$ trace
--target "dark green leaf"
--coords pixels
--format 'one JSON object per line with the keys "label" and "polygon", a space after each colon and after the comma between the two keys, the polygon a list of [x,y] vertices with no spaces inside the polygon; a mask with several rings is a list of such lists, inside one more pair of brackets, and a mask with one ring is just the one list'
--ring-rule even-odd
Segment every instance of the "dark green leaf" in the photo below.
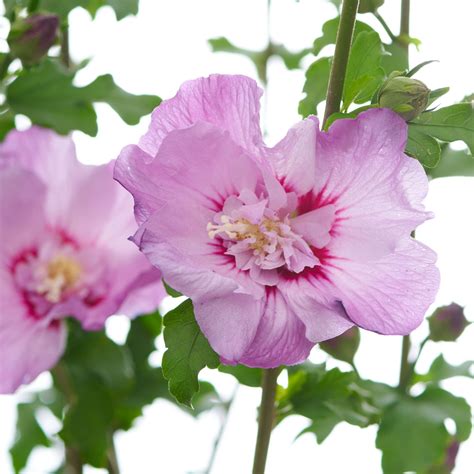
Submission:
{"label": "dark green leaf", "polygon": [[136,370],[149,367],[148,360],[151,353],[156,350],[155,339],[160,335],[161,331],[162,319],[159,313],[155,312],[150,314],[141,316],[136,318],[131,321],[130,329],[125,343],[128,348]]}
{"label": "dark green leaf", "polygon": [[20,403],[17,407],[17,412],[18,416],[16,426],[17,430],[15,440],[10,450],[15,473],[19,473],[26,465],[29,457],[31,453],[36,446],[42,446],[49,447],[51,443],[36,419],[36,411],[38,407],[37,403]]}
{"label": "dark green leaf", "polygon": [[212,349],[202,333],[194,317],[193,306],[191,300],[187,300],[179,306],[164,316],[164,338],[167,349],[163,357],[162,367],[164,376],[169,382],[169,389],[173,396],[181,403],[192,407],[192,396],[199,391],[198,373],[205,367],[216,368],[219,364],[219,357]]}
{"label": "dark green leaf", "polygon": [[431,387],[418,397],[414,398],[405,397],[400,399],[386,410],[383,414],[376,442],[377,447],[382,450],[382,465],[385,473],[395,474],[423,470],[438,462],[450,442],[450,436],[444,425],[446,419],[451,418],[456,422],[456,437],[461,441],[469,435],[471,427],[471,417],[470,408],[464,399],[456,397],[448,392],[436,387]]}
{"label": "dark green leaf", "polygon": [[474,157],[468,153],[467,150],[456,150],[448,146],[444,146],[441,152],[441,159],[439,163],[435,168],[429,169],[427,171],[431,178],[437,178],[455,176],[474,176]]}
{"label": "dark green leaf", "polygon": [[460,376],[474,378],[474,361],[467,361],[459,365],[454,366],[445,361],[444,357],[440,354],[434,361],[426,374],[416,374],[414,378],[414,382],[438,382],[448,378]]}
{"label": "dark green leaf", "polygon": [[441,148],[439,143],[436,139],[429,135],[424,133],[423,131],[409,124],[408,133],[408,139],[406,147],[406,151],[409,155],[414,157],[422,163],[426,168],[433,168],[437,166],[440,160],[441,154]]}
{"label": "dark green leaf", "polygon": [[193,408],[189,408],[185,406],[181,406],[184,410],[194,417],[196,417],[202,413],[206,411],[210,410],[217,406],[222,406],[223,403],[220,397],[215,388],[211,383],[204,381],[199,381],[199,391],[194,396],[192,400],[193,404]]}
{"label": "dark green leaf", "polygon": [[300,101],[298,111],[304,118],[312,114],[317,115],[317,105],[325,99],[328,85],[331,61],[331,58],[324,57],[317,60],[311,64],[306,72],[306,80],[304,86],[303,91],[307,96]]}
{"label": "dark green leaf", "polygon": [[352,364],[356,353],[360,343],[360,332],[357,326],[355,326],[337,337],[320,343],[319,346],[322,350],[326,352],[335,358]]}
{"label": "dark green leaf", "polygon": [[163,280],[163,283],[166,291],[168,295],[174,298],[180,297],[183,296],[180,292],[177,291],[172,288]]}
{"label": "dark green leaf", "polygon": [[371,13],[376,12],[378,8],[384,4],[384,0],[360,0],[358,11],[358,12],[362,14],[365,13]]}
{"label": "dark green leaf", "polygon": [[[313,53],[316,57],[326,45],[335,44],[338,26],[340,17],[336,17],[328,21],[323,25],[322,30],[322,36],[316,39],[313,44]],[[355,25],[354,34],[355,39],[358,35],[358,34],[364,31],[374,31],[370,26],[362,22],[357,21]]]}
{"label": "dark green leaf", "polygon": [[81,7],[85,9],[94,17],[99,8],[108,5],[112,7],[115,12],[117,19],[120,20],[129,15],[135,15],[138,11],[138,0],[40,0],[40,8],[47,11],[56,13],[65,18],[71,10],[77,7]]}
{"label": "dark green leaf", "polygon": [[10,111],[6,111],[6,112],[0,114],[0,142],[3,141],[3,140],[10,130],[12,130],[15,126],[14,116],[12,115]]}
{"label": "dark green leaf", "polygon": [[321,416],[318,420],[314,421],[306,428],[299,433],[297,437],[299,437],[307,433],[313,433],[316,437],[317,443],[319,444],[323,443],[326,438],[330,435],[335,426],[341,422],[341,418],[337,415],[331,412],[327,412],[327,413]]}
{"label": "dark green leaf", "polygon": [[262,378],[262,370],[257,368],[251,368],[246,366],[240,365],[233,366],[225,365],[219,365],[219,371],[225,373],[233,375],[237,379],[240,384],[252,387],[260,387]]}
{"label": "dark green leaf", "polygon": [[351,49],[347,69],[343,95],[343,107],[346,111],[352,102],[359,103],[363,103],[369,101],[384,79],[384,71],[381,67],[381,62],[384,52],[382,43],[378,34],[373,32],[362,32],[356,37]]}

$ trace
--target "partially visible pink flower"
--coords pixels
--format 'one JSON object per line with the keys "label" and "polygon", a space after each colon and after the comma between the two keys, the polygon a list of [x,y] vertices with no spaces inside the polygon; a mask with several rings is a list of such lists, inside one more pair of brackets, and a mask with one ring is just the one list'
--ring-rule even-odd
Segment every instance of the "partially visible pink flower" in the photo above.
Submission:
{"label": "partially visible pink flower", "polygon": [[354,325],[383,334],[406,334],[419,325],[436,292],[439,281],[434,252],[410,237],[410,232],[430,216],[421,205],[429,184],[420,163],[404,154],[407,131],[404,121],[387,109],[374,109],[359,115],[357,119],[336,121],[327,132],[320,132],[315,116],[298,123],[275,148],[265,147],[259,127],[259,99],[261,92],[253,80],[239,76],[213,76],[185,83],[173,99],[163,102],[153,113],[151,127],[138,146],[125,147],[116,165],[115,176],[134,196],[136,217],[140,227],[134,239],[172,287],[192,298],[199,326],[225,363],[267,368],[304,361],[315,343],[335,337]]}
{"label": "partially visible pink flower", "polygon": [[80,320],[84,328],[93,330],[102,328],[107,317],[116,313],[124,313],[131,316],[155,309],[165,294],[160,280],[161,275],[127,238],[136,228],[132,212],[133,203],[129,195],[112,178],[112,164],[100,166],[87,166],[77,162],[72,140],[45,129],[34,127],[25,132],[12,131],[0,146],[0,226],[1,238],[0,261],[0,393],[13,392],[20,384],[30,382],[42,371],[51,368],[62,354],[65,340],[64,326],[60,320],[67,316],[72,316]]}

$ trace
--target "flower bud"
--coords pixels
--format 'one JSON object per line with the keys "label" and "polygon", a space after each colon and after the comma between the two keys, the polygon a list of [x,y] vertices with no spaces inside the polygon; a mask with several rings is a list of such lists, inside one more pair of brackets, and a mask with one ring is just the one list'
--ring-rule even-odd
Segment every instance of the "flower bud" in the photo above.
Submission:
{"label": "flower bud", "polygon": [[406,121],[412,120],[420,115],[427,108],[430,91],[425,84],[418,80],[410,77],[402,76],[396,76],[388,78],[379,91],[378,100],[380,107],[388,108],[394,111]]}
{"label": "flower bud", "polygon": [[469,324],[464,315],[463,308],[455,303],[438,308],[428,319],[430,331],[430,339],[434,341],[455,341]]}
{"label": "flower bud", "polygon": [[12,55],[22,60],[23,64],[30,65],[37,63],[42,57],[46,55],[50,47],[55,43],[57,37],[59,22],[57,15],[45,14],[35,14],[25,18],[19,18],[13,23],[7,39]]}
{"label": "flower bud", "polygon": [[335,358],[352,364],[355,354],[357,351],[360,341],[360,333],[358,327],[355,326],[350,329],[339,336],[329,340],[320,343],[320,348]]}
{"label": "flower bud", "polygon": [[366,13],[375,12],[379,7],[383,5],[384,1],[385,0],[360,0],[358,11],[360,13]]}

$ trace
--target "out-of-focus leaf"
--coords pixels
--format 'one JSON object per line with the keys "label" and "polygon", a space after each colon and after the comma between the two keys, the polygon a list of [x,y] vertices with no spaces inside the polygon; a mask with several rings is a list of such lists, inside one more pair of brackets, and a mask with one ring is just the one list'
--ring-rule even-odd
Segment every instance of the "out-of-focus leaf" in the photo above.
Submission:
{"label": "out-of-focus leaf", "polygon": [[181,403],[191,407],[193,395],[199,391],[198,373],[205,367],[216,368],[219,364],[219,357],[212,349],[202,333],[194,317],[193,306],[191,300],[185,300],[180,306],[166,314],[164,318],[164,338],[167,349],[163,357],[162,367],[164,376],[169,382],[169,389],[173,396]]}
{"label": "out-of-focus leaf", "polygon": [[6,112],[0,114],[0,142],[3,141],[3,140],[10,130],[12,130],[15,126],[14,116],[12,115],[10,111],[6,111]]}
{"label": "out-of-focus leaf", "polygon": [[163,284],[168,295],[174,298],[180,297],[183,296],[182,294],[172,288],[163,280]]}
{"label": "out-of-focus leaf", "polygon": [[365,13],[371,13],[376,12],[378,8],[384,4],[384,0],[360,0],[358,11],[358,12],[362,14]]}
{"label": "out-of-focus leaf", "polygon": [[306,79],[303,90],[306,96],[300,101],[298,111],[304,118],[312,114],[316,115],[317,113],[316,106],[326,98],[331,62],[331,58],[325,57],[317,60],[311,64],[306,72]]}
{"label": "out-of-focus leaf", "polygon": [[455,366],[448,364],[441,353],[433,362],[426,374],[416,374],[414,377],[414,382],[438,382],[448,378],[460,376],[474,378],[474,361],[467,361],[459,365]]}
{"label": "out-of-focus leaf", "polygon": [[193,408],[189,408],[185,406],[181,406],[181,408],[194,417],[198,416],[202,413],[206,411],[210,410],[217,406],[222,406],[222,401],[214,386],[210,383],[205,381],[199,381],[199,391],[194,395],[192,400]]}
{"label": "out-of-focus leaf", "polygon": [[252,368],[241,365],[232,366],[224,365],[219,365],[219,371],[225,373],[233,375],[237,379],[240,384],[252,387],[260,387],[262,379],[262,370],[257,368]]}
{"label": "out-of-focus leaf", "polygon": [[449,146],[444,146],[441,152],[441,158],[439,164],[435,168],[427,169],[428,174],[432,178],[436,178],[456,176],[474,176],[474,159],[472,155],[467,152],[467,150],[456,150]]}
{"label": "out-of-focus leaf", "polygon": [[436,387],[430,387],[417,398],[403,397],[387,409],[383,414],[376,442],[377,447],[382,450],[382,464],[384,472],[396,474],[401,474],[408,471],[423,471],[438,461],[441,454],[445,452],[450,442],[451,438],[444,424],[446,419],[452,418],[456,425],[456,439],[462,441],[468,437],[471,429],[471,415],[470,408],[466,401]]}
{"label": "out-of-focus leaf", "polygon": [[362,32],[358,34],[353,43],[349,57],[343,94],[343,109],[347,110],[351,103],[363,103],[369,101],[382,82],[385,74],[381,66],[381,61],[384,51],[379,35],[373,32]]}
{"label": "out-of-focus leaf", "polygon": [[108,5],[112,7],[116,15],[118,21],[129,15],[133,15],[137,14],[139,0],[40,0],[40,8],[47,11],[56,13],[65,18],[71,10],[77,7],[81,7],[85,9],[94,17],[99,8]]}
{"label": "out-of-focus leaf", "polygon": [[14,112],[26,115],[35,123],[55,129],[58,133],[65,134],[73,130],[80,130],[90,135],[95,136],[97,132],[97,117],[92,103],[99,102],[104,102],[110,105],[121,117],[127,124],[136,124],[142,116],[152,111],[155,106],[159,104],[160,98],[148,95],[135,96],[124,91],[115,85],[110,75],[100,76],[89,85],[81,88],[73,85],[73,74],[65,71],[59,63],[48,60],[37,67],[26,70],[7,87],[6,95],[7,101]]}
{"label": "out-of-focus leaf", "polygon": [[36,411],[38,407],[37,403],[31,403],[22,403],[18,404],[17,409],[16,437],[14,443],[11,448],[10,452],[15,473],[19,473],[26,465],[29,457],[34,448],[38,446],[50,447],[51,443],[36,419]]}

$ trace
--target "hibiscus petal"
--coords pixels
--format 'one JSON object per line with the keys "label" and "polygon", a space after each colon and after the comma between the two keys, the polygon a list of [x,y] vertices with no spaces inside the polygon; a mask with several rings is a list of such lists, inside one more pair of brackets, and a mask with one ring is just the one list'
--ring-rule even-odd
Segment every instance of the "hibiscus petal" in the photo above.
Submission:
{"label": "hibiscus petal", "polygon": [[334,205],[326,205],[326,206],[319,208],[291,219],[291,224],[292,230],[302,236],[308,243],[317,248],[323,248],[328,244],[331,238],[330,231],[334,221],[336,209]]}
{"label": "hibiscus petal", "polygon": [[417,161],[403,154],[406,138],[406,123],[394,113],[385,109],[373,109],[359,115],[355,120],[339,120],[332,125],[327,133],[321,133],[318,138],[316,174],[318,178],[318,184],[314,191],[321,205],[331,203],[336,205],[337,213],[335,225],[331,232],[334,237],[330,244],[331,253],[340,257],[346,257],[361,261],[374,260],[393,251],[399,239],[408,234],[418,225],[431,216],[424,209],[421,202],[427,191],[428,181],[421,165]]}
{"label": "hibiscus petal", "polygon": [[426,246],[410,238],[406,238],[399,243],[395,252],[375,262],[362,263],[349,261],[341,261],[329,271],[329,276],[335,288],[334,294],[343,304],[349,318],[359,326],[379,333],[405,335],[420,325],[429,306],[433,301],[439,285],[439,272],[435,266],[436,254]]}
{"label": "hibiscus petal", "polygon": [[228,131],[233,141],[247,150],[253,152],[261,146],[262,142],[259,120],[259,102],[262,92],[254,80],[243,76],[212,75],[206,78],[201,78],[184,83],[174,98],[162,102],[154,111],[148,132],[142,138],[139,144],[142,149],[152,156],[156,154],[163,140],[171,131],[187,128],[198,122],[206,122],[214,125],[222,130]]}
{"label": "hibiscus petal", "polygon": [[[314,344],[305,337],[305,326],[296,315],[281,292],[275,288],[267,288],[266,297],[260,304],[262,315],[254,338],[243,355],[236,362],[252,367],[272,368],[282,365],[293,365],[303,362],[308,356],[310,351]],[[254,302],[254,307],[258,306]]]}

